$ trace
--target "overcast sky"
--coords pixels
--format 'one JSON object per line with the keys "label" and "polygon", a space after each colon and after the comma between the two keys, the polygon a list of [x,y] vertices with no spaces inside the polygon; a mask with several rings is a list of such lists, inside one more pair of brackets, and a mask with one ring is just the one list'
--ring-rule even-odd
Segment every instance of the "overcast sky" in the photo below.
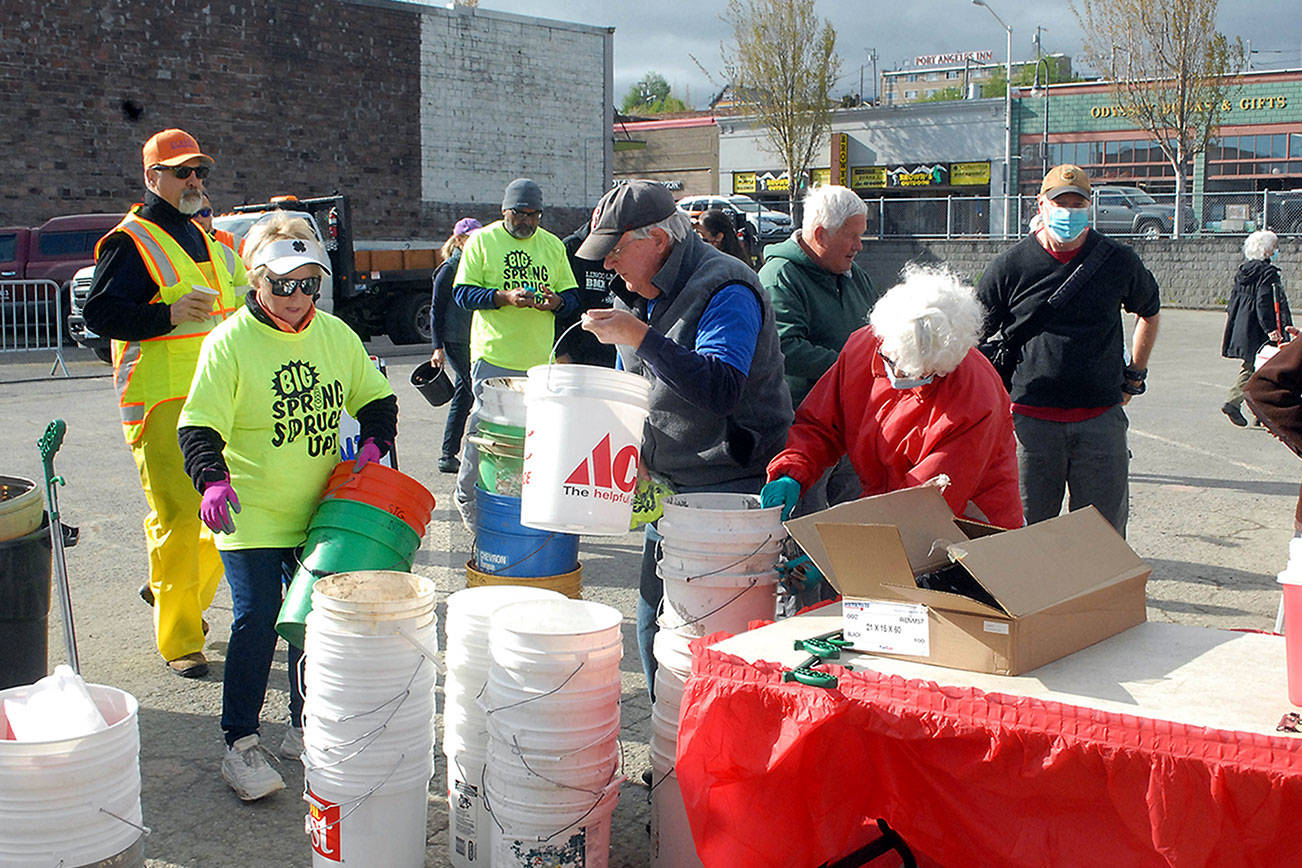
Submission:
{"label": "overcast sky", "polygon": [[[614,53],[616,104],[644,73],[652,69],[664,75],[678,95],[697,107],[704,107],[717,87],[694,64],[693,56],[719,80],[721,42],[731,37],[731,30],[720,18],[727,3],[715,0],[479,0],[482,8],[597,25],[615,27]],[[874,0],[814,0],[818,16],[830,20],[837,33],[837,50],[842,59],[842,78],[833,95],[857,92],[862,63],[865,97],[872,95],[872,68],[867,51],[876,48],[878,71],[907,67],[916,55],[987,49],[1000,61],[1006,54],[1006,33],[986,8],[974,6],[970,0],[914,0],[902,3]],[[1222,32],[1251,41],[1255,68],[1302,67],[1302,17],[1297,0],[1227,0],[1219,5],[1218,26]],[[1041,36],[1045,53],[1080,54],[1082,37],[1069,3],[1046,0],[988,0],[991,7],[1013,30],[1013,62],[1036,56],[1032,41],[1037,25],[1046,29]]]}

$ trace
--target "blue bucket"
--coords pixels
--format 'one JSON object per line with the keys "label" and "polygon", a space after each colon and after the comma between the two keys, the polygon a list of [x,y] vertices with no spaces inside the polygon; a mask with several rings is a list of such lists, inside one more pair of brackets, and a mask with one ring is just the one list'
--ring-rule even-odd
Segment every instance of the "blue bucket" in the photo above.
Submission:
{"label": "blue bucket", "polygon": [[527,528],[520,523],[521,511],[521,498],[494,494],[477,487],[475,491],[477,507],[477,522],[475,552],[475,567],[481,572],[494,575],[537,578],[570,573],[578,567],[578,535]]}

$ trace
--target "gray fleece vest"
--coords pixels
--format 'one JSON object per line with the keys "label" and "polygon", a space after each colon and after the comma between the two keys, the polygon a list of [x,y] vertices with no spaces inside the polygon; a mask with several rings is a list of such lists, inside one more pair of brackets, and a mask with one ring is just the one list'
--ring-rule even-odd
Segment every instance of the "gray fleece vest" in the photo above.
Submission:
{"label": "gray fleece vest", "polygon": [[784,376],[784,364],[771,305],[754,272],[739,261],[704,243],[694,231],[684,241],[677,243],[652,283],[661,291],[648,321],[646,299],[638,299],[633,307],[619,303],[676,344],[689,348],[694,347],[699,320],[714,295],[727,284],[740,283],[749,287],[762,307],[762,322],[750,368],[738,403],[731,414],[706,410],[687,402],[656,378],[629,347],[618,347],[624,368],[651,380],[649,417],[643,432],[642,465],[677,487],[708,486],[750,477],[763,477],[768,461],[783,447],[794,415]]}

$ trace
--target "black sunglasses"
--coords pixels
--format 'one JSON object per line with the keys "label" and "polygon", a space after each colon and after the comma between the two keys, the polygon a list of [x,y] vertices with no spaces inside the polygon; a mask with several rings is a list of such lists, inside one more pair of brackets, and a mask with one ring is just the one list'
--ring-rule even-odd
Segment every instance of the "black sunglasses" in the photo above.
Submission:
{"label": "black sunglasses", "polygon": [[203,208],[195,213],[195,216],[200,217],[211,217],[213,214],[213,210],[210,208]]}
{"label": "black sunglasses", "polygon": [[272,294],[279,297],[290,297],[300,290],[307,295],[314,296],[318,294],[322,280],[320,276],[297,279],[266,277]]}
{"label": "black sunglasses", "polygon": [[202,180],[207,178],[211,170],[211,166],[200,166],[196,167],[186,166],[171,166],[155,165],[150,169],[161,171],[169,171],[178,179],[188,179],[192,173],[199,179]]}

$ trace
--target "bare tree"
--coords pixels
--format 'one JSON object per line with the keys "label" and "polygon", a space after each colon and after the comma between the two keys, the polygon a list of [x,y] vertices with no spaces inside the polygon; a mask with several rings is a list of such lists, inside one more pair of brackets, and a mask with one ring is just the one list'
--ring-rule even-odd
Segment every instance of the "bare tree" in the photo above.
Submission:
{"label": "bare tree", "polygon": [[798,216],[796,206],[800,183],[827,134],[834,105],[829,93],[839,77],[841,62],[835,51],[836,34],[830,23],[815,16],[812,3],[802,0],[730,0],[723,19],[732,26],[735,44],[722,47],[724,70],[736,98],[752,107],[758,121],[766,127],[769,144],[788,172],[788,199],[793,220]]}
{"label": "bare tree", "polygon": [[1225,101],[1227,75],[1240,65],[1243,55],[1242,40],[1228,38],[1214,29],[1218,0],[1080,0],[1072,8],[1085,35],[1084,50],[1090,64],[1108,72],[1119,109],[1154,139],[1176,174],[1174,234],[1177,238],[1183,233],[1183,204],[1189,161],[1206,150],[1209,140],[1218,128]]}

